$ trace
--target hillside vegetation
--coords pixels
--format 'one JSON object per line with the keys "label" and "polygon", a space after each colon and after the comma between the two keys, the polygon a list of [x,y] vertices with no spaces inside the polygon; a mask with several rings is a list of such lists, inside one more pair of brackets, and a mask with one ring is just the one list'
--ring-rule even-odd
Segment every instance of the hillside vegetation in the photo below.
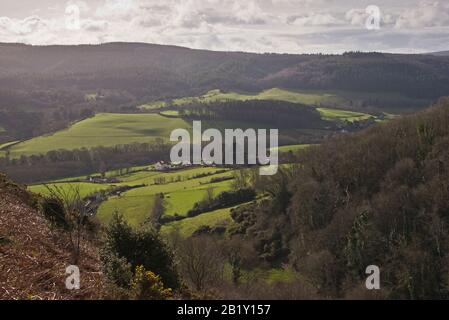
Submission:
{"label": "hillside vegetation", "polygon": [[319,147],[312,147],[300,153],[298,160],[300,166],[284,170],[279,174],[260,183],[260,187],[273,195],[273,201],[238,209],[233,215],[242,225],[236,230],[256,247],[260,258],[275,263],[281,261],[290,263],[312,285],[321,297],[369,298],[374,296],[364,289],[366,266],[377,265],[381,271],[381,290],[375,294],[382,298],[435,299],[447,298],[449,284],[448,277],[449,239],[446,231],[449,226],[449,99],[443,99],[438,105],[424,112],[388,123],[375,126],[360,133],[332,138]]}
{"label": "hillside vegetation", "polygon": [[82,252],[83,258],[79,263],[82,270],[83,282],[82,290],[70,291],[65,288],[66,269],[71,263],[71,253],[68,247],[68,235],[61,231],[50,229],[48,222],[38,212],[36,208],[37,200],[23,188],[8,181],[4,175],[0,175],[0,295],[0,299],[46,300],[83,299],[93,299],[100,298],[103,280],[99,270],[100,268],[97,249],[88,241],[82,243]]}

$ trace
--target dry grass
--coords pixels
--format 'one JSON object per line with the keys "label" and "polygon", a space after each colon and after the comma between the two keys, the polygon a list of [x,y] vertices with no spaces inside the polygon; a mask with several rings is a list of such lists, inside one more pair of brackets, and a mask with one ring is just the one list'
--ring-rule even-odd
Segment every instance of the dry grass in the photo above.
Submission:
{"label": "dry grass", "polygon": [[7,181],[4,176],[0,174],[0,299],[27,299],[50,300],[81,299],[96,299],[101,297],[102,285],[102,276],[100,272],[97,248],[87,241],[83,241],[81,261],[79,266],[81,274],[81,290],[70,291],[65,288],[65,280],[67,276],[64,271],[70,263],[70,249],[68,235],[59,231],[51,230],[46,221],[33,207],[33,198],[22,188]]}

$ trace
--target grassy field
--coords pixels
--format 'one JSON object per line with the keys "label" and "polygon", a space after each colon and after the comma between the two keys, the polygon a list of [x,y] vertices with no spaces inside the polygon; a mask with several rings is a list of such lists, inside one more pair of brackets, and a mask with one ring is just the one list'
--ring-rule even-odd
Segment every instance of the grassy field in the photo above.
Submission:
{"label": "grassy field", "polygon": [[12,157],[16,157],[22,155],[43,154],[51,150],[64,149],[89,148],[99,146],[111,146],[121,144],[129,144],[135,142],[141,142],[139,143],[154,141],[155,138],[169,139],[172,130],[178,128],[188,128],[188,123],[178,118],[169,118],[163,117],[157,114],[97,114],[96,116],[76,123],[66,130],[59,131],[53,134],[39,137],[19,143],[10,148]]}
{"label": "grassy field", "polygon": [[350,122],[364,120],[365,120],[370,118],[374,116],[364,113],[350,111],[334,109],[324,108],[317,108],[317,111],[319,111],[321,115],[324,120],[335,121],[335,120],[348,121]]}
{"label": "grassy field", "polygon": [[[79,191],[81,197],[85,197],[89,195],[100,191],[105,190],[112,188],[112,186],[107,184],[83,183],[49,183],[48,186],[52,189],[56,188],[60,188],[65,193],[70,193]],[[45,196],[49,195],[49,189],[44,185],[36,185],[34,186],[29,186],[28,189],[32,192],[40,194]]]}
{"label": "grassy field", "polygon": [[[329,106],[342,108],[350,103],[351,94],[347,93],[316,91],[297,91],[274,88],[254,94],[249,93],[225,92],[218,90],[212,90],[201,96],[195,97],[185,97],[172,100],[171,105],[178,106],[182,106],[193,103],[201,103],[222,102],[232,100],[246,101],[249,100],[275,100],[317,106]],[[346,120],[348,121],[361,120],[371,117],[371,115],[364,113],[348,111],[339,109],[317,108],[325,120]],[[149,107],[141,107],[149,109],[161,108],[167,106],[167,102],[157,101],[146,105]]]}
{"label": "grassy field", "polygon": [[290,269],[280,269],[282,268],[267,269],[257,268],[252,270],[243,272],[243,281],[251,281],[254,279],[262,279],[270,284],[277,282],[289,282],[293,280],[298,277],[298,274],[294,271]]}
{"label": "grassy field", "polygon": [[159,113],[163,116],[170,117],[178,117],[179,115],[179,111],[175,110],[166,110]]}
{"label": "grassy field", "polygon": [[[158,138],[168,141],[172,130],[180,128],[190,130],[191,126],[188,122],[173,115],[168,117],[157,114],[107,114],[103,113],[91,118],[76,123],[69,128],[50,135],[45,135],[11,145],[3,144],[3,155],[7,146],[10,151],[10,157],[17,158],[23,155],[44,154],[51,150],[66,149],[70,150],[82,148],[90,148],[100,146],[105,146],[105,147],[124,144],[151,142]],[[247,122],[227,121],[203,121],[203,130],[210,128],[216,128],[220,130],[240,128],[244,129],[251,128],[267,128],[261,124]]]}
{"label": "grassy field", "polygon": [[282,146],[277,148],[279,153],[284,152],[295,152],[301,150],[307,149],[308,148],[313,145],[307,144],[300,144],[296,145],[290,145]]}
{"label": "grassy field", "polygon": [[163,108],[167,106],[166,102],[162,101],[155,101],[150,103],[138,106],[139,109],[148,110],[155,110]]}
{"label": "grassy field", "polygon": [[6,130],[2,127],[0,125],[0,134],[6,132]]}
{"label": "grassy field", "polygon": [[[212,189],[214,196],[231,188],[231,180],[222,181],[215,183],[211,183],[211,178],[228,177],[232,175],[231,169],[221,173],[221,169],[209,167],[199,167],[180,171],[164,173],[149,171],[144,171],[136,172],[119,176],[120,182],[112,184],[99,184],[83,182],[59,182],[47,183],[51,187],[56,186],[67,192],[73,192],[79,188],[82,198],[96,192],[113,188],[115,186],[135,186],[146,185],[146,186],[130,190],[118,196],[109,197],[107,201],[103,202],[97,212],[98,219],[103,223],[107,224],[110,220],[115,212],[121,213],[132,226],[137,226],[143,222],[150,216],[154,203],[155,195],[162,193],[164,194],[165,215],[186,215],[187,211],[191,209],[195,203],[202,200],[206,195],[208,189]],[[28,187],[30,191],[44,195],[49,195],[49,190],[42,184]],[[161,178],[165,179],[165,184],[154,184]],[[206,176],[198,177],[205,174]]]}
{"label": "grassy field", "polygon": [[202,214],[198,216],[170,223],[162,226],[161,231],[162,234],[167,234],[173,231],[178,231],[182,237],[187,237],[193,234],[199,227],[204,226],[208,226],[212,227],[227,224],[232,222],[230,214],[231,208],[226,208]]}
{"label": "grassy field", "polygon": [[[217,183],[209,183],[212,178],[229,176],[231,172],[216,174],[200,178],[192,178],[196,175],[203,173],[214,173],[217,169],[212,168],[198,168],[176,173],[164,173],[153,175],[138,174],[121,183],[131,185],[148,184],[148,186],[131,190],[124,193],[120,196],[115,196],[110,198],[100,206],[97,217],[106,224],[117,210],[127,218],[131,225],[135,226],[144,221],[150,216],[156,194],[164,193],[165,215],[172,215],[177,214],[183,216],[192,208],[195,203],[201,200],[205,197],[208,188],[212,189],[215,195],[230,188],[231,181],[225,181]],[[169,183],[158,185],[154,185],[154,179],[163,177]],[[176,180],[178,176],[185,180],[177,182],[169,182],[172,178]]]}
{"label": "grassy field", "polygon": [[212,90],[201,96],[197,97],[186,97],[172,100],[172,105],[179,106],[195,102],[201,102],[205,103],[212,102],[221,102],[229,100],[274,100],[285,101],[295,103],[300,103],[310,105],[326,104],[333,105],[337,105],[344,104],[347,100],[334,93],[318,91],[295,91],[276,88],[266,90],[256,94],[246,93],[228,92],[224,93],[219,90]]}
{"label": "grassy field", "polygon": [[0,151],[7,148],[8,147],[15,144],[19,142],[20,141],[12,141],[2,144],[0,144]]}

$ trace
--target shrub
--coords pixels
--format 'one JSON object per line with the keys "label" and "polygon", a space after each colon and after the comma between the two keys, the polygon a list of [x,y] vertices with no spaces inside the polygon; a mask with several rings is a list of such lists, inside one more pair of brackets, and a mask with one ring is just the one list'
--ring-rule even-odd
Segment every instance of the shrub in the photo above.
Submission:
{"label": "shrub", "polygon": [[135,273],[131,285],[131,298],[138,300],[166,300],[172,296],[172,290],[168,288],[164,288],[163,282],[159,276],[150,271],[145,270],[144,266],[138,266],[135,271]]}
{"label": "shrub", "polygon": [[55,227],[65,229],[63,230],[68,230],[70,226],[66,218],[64,207],[63,203],[58,199],[54,197],[44,198],[41,203],[41,211],[45,218]]}
{"label": "shrub", "polygon": [[142,266],[147,270],[151,270],[160,276],[164,284],[168,287],[176,289],[180,286],[178,275],[175,269],[174,258],[172,253],[160,237],[156,231],[150,228],[146,228],[135,230],[128,225],[121,215],[115,214],[109,226],[106,231],[106,239],[105,244],[101,251],[101,258],[109,277],[115,284],[119,284],[122,280],[115,274],[116,269],[108,269],[108,267],[115,256],[126,261],[131,266],[131,270],[136,270],[137,266]]}

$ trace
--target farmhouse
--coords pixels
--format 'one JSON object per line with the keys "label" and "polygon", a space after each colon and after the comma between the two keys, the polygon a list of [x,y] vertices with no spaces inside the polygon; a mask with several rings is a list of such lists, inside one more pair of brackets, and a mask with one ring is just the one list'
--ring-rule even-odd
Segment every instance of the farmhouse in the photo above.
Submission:
{"label": "farmhouse", "polygon": [[167,171],[171,169],[170,165],[163,161],[160,161],[156,163],[154,167],[156,171]]}
{"label": "farmhouse", "polygon": [[115,178],[110,178],[99,176],[88,176],[86,180],[86,181],[94,183],[115,183],[120,182]]}

